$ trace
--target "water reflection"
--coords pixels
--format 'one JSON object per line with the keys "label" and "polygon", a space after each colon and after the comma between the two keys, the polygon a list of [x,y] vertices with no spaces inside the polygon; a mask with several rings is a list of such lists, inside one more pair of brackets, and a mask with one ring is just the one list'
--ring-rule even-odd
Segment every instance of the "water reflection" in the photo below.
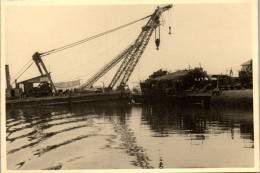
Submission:
{"label": "water reflection", "polygon": [[134,106],[121,104],[104,105],[76,105],[72,107],[38,107],[26,109],[21,109],[7,110],[6,132],[7,148],[7,159],[8,169],[74,169],[127,168],[144,168],[144,169],[155,168],[218,167],[244,167],[253,166],[253,141],[254,137],[253,128],[253,111],[249,109],[233,109],[213,107],[212,108],[188,107],[183,107],[172,105],[159,105],[161,104],[150,105]]}
{"label": "water reflection", "polygon": [[144,105],[142,109],[142,124],[149,125],[150,129],[156,132],[155,137],[159,135],[165,137],[170,136],[167,134],[175,134],[173,133],[182,134],[196,134],[193,139],[201,140],[205,140],[206,138],[205,134],[216,134],[225,132],[230,131],[231,138],[234,138],[234,128],[239,128],[240,132],[241,138],[253,140],[253,110],[247,108],[245,109],[231,109],[215,107],[207,108],[192,107],[186,108],[185,107],[173,106],[167,107],[163,105]]}

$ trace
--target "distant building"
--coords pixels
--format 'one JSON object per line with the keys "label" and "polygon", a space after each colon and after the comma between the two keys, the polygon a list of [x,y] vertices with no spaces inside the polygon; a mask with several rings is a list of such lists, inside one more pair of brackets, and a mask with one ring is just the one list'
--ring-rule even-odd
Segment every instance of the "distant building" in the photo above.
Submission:
{"label": "distant building", "polygon": [[245,62],[246,63],[241,64],[242,67],[240,71],[239,72],[239,77],[241,81],[241,85],[247,88],[252,88],[253,85],[252,82],[253,75],[252,70],[252,59]]}
{"label": "distant building", "polygon": [[252,60],[249,60],[245,62],[246,63],[241,64],[242,68],[241,71],[251,71],[252,73]]}

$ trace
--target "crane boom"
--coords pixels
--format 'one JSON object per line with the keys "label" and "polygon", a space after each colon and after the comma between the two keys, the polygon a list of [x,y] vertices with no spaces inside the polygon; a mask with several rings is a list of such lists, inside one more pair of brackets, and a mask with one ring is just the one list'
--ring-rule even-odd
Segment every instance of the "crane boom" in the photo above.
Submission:
{"label": "crane boom", "polygon": [[115,58],[107,64],[102,68],[95,74],[84,84],[82,85],[82,89],[89,88],[99,79],[105,74],[118,63],[127,56],[127,53],[133,49],[133,46],[132,45],[130,46],[121,53]]}
{"label": "crane boom", "polygon": [[133,71],[145,49],[148,43],[153,32],[153,29],[149,29],[149,30],[145,36],[141,45],[140,46],[139,50],[135,53],[131,60],[131,61],[128,66],[128,68],[127,68],[124,76],[120,84],[120,86],[125,85],[128,81]]}
{"label": "crane boom", "polygon": [[160,8],[158,7],[150,18],[146,25],[142,28],[142,31],[136,40],[134,45],[135,49],[129,54],[128,55],[123,62],[110,83],[108,88],[111,89],[113,88],[122,76],[124,76],[123,77],[120,83],[119,87],[121,87],[127,83],[134,69],[137,64],[147,45],[153,32],[160,24],[160,23],[159,19],[161,14],[172,7],[172,5],[167,5],[169,6],[162,7]]}
{"label": "crane boom", "polygon": [[[143,31],[142,32],[138,38],[135,43],[135,49],[131,55],[130,53],[128,57],[127,58],[127,62],[126,60],[124,65],[123,63],[122,65],[118,70],[109,86],[109,88],[111,88],[112,89],[118,81],[121,76],[123,75],[123,78],[120,83],[120,86],[126,84],[132,72],[134,67],[135,67],[135,63],[137,63],[145,48],[148,43],[154,29],[153,27],[143,27]],[[148,24],[151,23],[151,20],[149,20]],[[148,26],[150,25],[145,25]]]}
{"label": "crane boom", "polygon": [[142,31],[141,32],[135,41],[133,45],[130,46],[121,53],[115,58],[107,64],[100,70],[95,74],[84,84],[83,84],[82,88],[89,88],[99,79],[112,68],[118,63],[122,60],[124,60],[123,61],[113,78],[111,82],[108,87],[110,90],[115,86],[117,82],[121,79],[120,86],[124,86],[126,84],[130,77],[134,69],[145,49],[147,45],[154,30],[160,25],[160,21],[159,20],[161,15],[164,11],[169,10],[172,6],[173,5],[169,5],[162,7],[158,7],[155,11],[150,17],[146,25],[142,27]]}
{"label": "crane boom", "polygon": [[143,37],[145,33],[146,32],[141,32],[139,36],[138,37],[138,38],[133,45],[134,49],[127,55],[129,56],[126,56],[124,60],[114,76],[108,88],[111,89],[114,87],[114,86],[118,81],[120,77],[124,74],[126,69],[127,69],[128,66],[131,61],[131,57],[135,54],[138,49],[136,48],[140,45],[141,41],[140,38],[144,38]]}

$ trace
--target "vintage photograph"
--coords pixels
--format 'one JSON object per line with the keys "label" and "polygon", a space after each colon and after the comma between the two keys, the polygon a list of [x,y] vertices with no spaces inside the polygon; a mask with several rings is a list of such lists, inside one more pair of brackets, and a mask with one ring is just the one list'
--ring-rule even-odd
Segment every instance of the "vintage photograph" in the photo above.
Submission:
{"label": "vintage photograph", "polygon": [[216,2],[207,1],[194,3],[168,2],[144,4],[132,3],[111,4],[107,3],[50,3],[6,2],[1,4],[1,48],[2,92],[1,96],[2,147],[2,170],[56,170],[141,169],[169,169],[212,168],[217,170],[222,168],[250,170],[256,169],[259,147],[258,117],[256,107],[258,100],[258,57],[255,39],[256,27],[254,23],[257,19],[255,12],[257,0]]}

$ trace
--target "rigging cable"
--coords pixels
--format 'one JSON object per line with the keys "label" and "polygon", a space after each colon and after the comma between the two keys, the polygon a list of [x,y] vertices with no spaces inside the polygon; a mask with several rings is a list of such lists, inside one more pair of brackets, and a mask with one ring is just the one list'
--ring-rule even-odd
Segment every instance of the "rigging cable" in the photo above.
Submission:
{"label": "rigging cable", "polygon": [[15,74],[13,78],[15,79],[16,75],[17,77],[18,75],[30,62],[31,61],[33,60],[31,58],[19,71]]}
{"label": "rigging cable", "polygon": [[[108,49],[111,50],[108,52],[111,52],[112,48],[113,49],[122,41],[128,37],[129,37],[130,34],[135,30],[136,30],[137,27],[141,25],[137,24],[139,25],[135,26],[131,31],[130,30],[126,36],[122,37],[121,38],[118,43],[113,46],[112,46]],[[75,70],[79,68],[76,68],[83,65],[82,64],[78,65],[71,69],[55,76],[51,78],[56,78],[63,75],[67,73]],[[97,56],[96,56],[88,61],[88,63],[93,62],[95,60],[97,60],[101,58],[105,51],[107,51],[107,49],[101,53]],[[98,70],[96,70],[92,72],[89,73],[92,73],[96,71]],[[133,44],[133,43],[134,42],[130,43]],[[85,76],[87,75],[82,75]],[[106,63],[108,63],[107,61]],[[73,79],[75,79],[74,77]]]}
{"label": "rigging cable", "polygon": [[[20,75],[15,79],[18,80],[22,75],[23,74],[30,68],[33,63],[34,65],[34,62],[32,62]],[[12,83],[13,84],[15,81],[12,82]]]}
{"label": "rigging cable", "polygon": [[137,20],[121,26],[105,32],[98,34],[82,40],[75,42],[71,44],[60,47],[43,53],[40,53],[41,56],[44,56],[54,53],[70,48],[83,43],[99,37],[115,31],[130,25],[138,22],[147,18],[151,16],[150,14],[149,16],[147,16],[143,18]]}
{"label": "rigging cable", "polygon": [[[90,37],[73,43],[68,45],[57,48],[43,53],[40,53],[41,57],[54,53],[70,48],[83,43],[88,41],[99,37],[115,31],[128,26],[132,24],[136,23],[145,19],[151,16],[151,15],[145,17],[129,23],[113,29],[96,35]],[[33,61],[31,60],[29,61],[28,61],[24,67],[16,74],[14,78],[28,65],[30,61]],[[18,76],[16,80],[34,63],[32,62],[21,75]],[[13,84],[15,81],[15,80],[11,83]]]}
{"label": "rigging cable", "polygon": [[[94,70],[86,74],[72,78],[71,79],[58,81],[59,82],[67,82],[72,81],[77,79],[81,80],[83,79],[79,79],[85,76],[87,76],[99,70],[97,69],[95,70]],[[56,81],[56,83],[57,83],[57,82]]]}
{"label": "rigging cable", "polygon": [[170,36],[172,31],[170,30],[172,29],[171,26],[172,22],[171,21],[172,19],[170,10],[168,10],[168,14],[169,24],[169,34]]}

